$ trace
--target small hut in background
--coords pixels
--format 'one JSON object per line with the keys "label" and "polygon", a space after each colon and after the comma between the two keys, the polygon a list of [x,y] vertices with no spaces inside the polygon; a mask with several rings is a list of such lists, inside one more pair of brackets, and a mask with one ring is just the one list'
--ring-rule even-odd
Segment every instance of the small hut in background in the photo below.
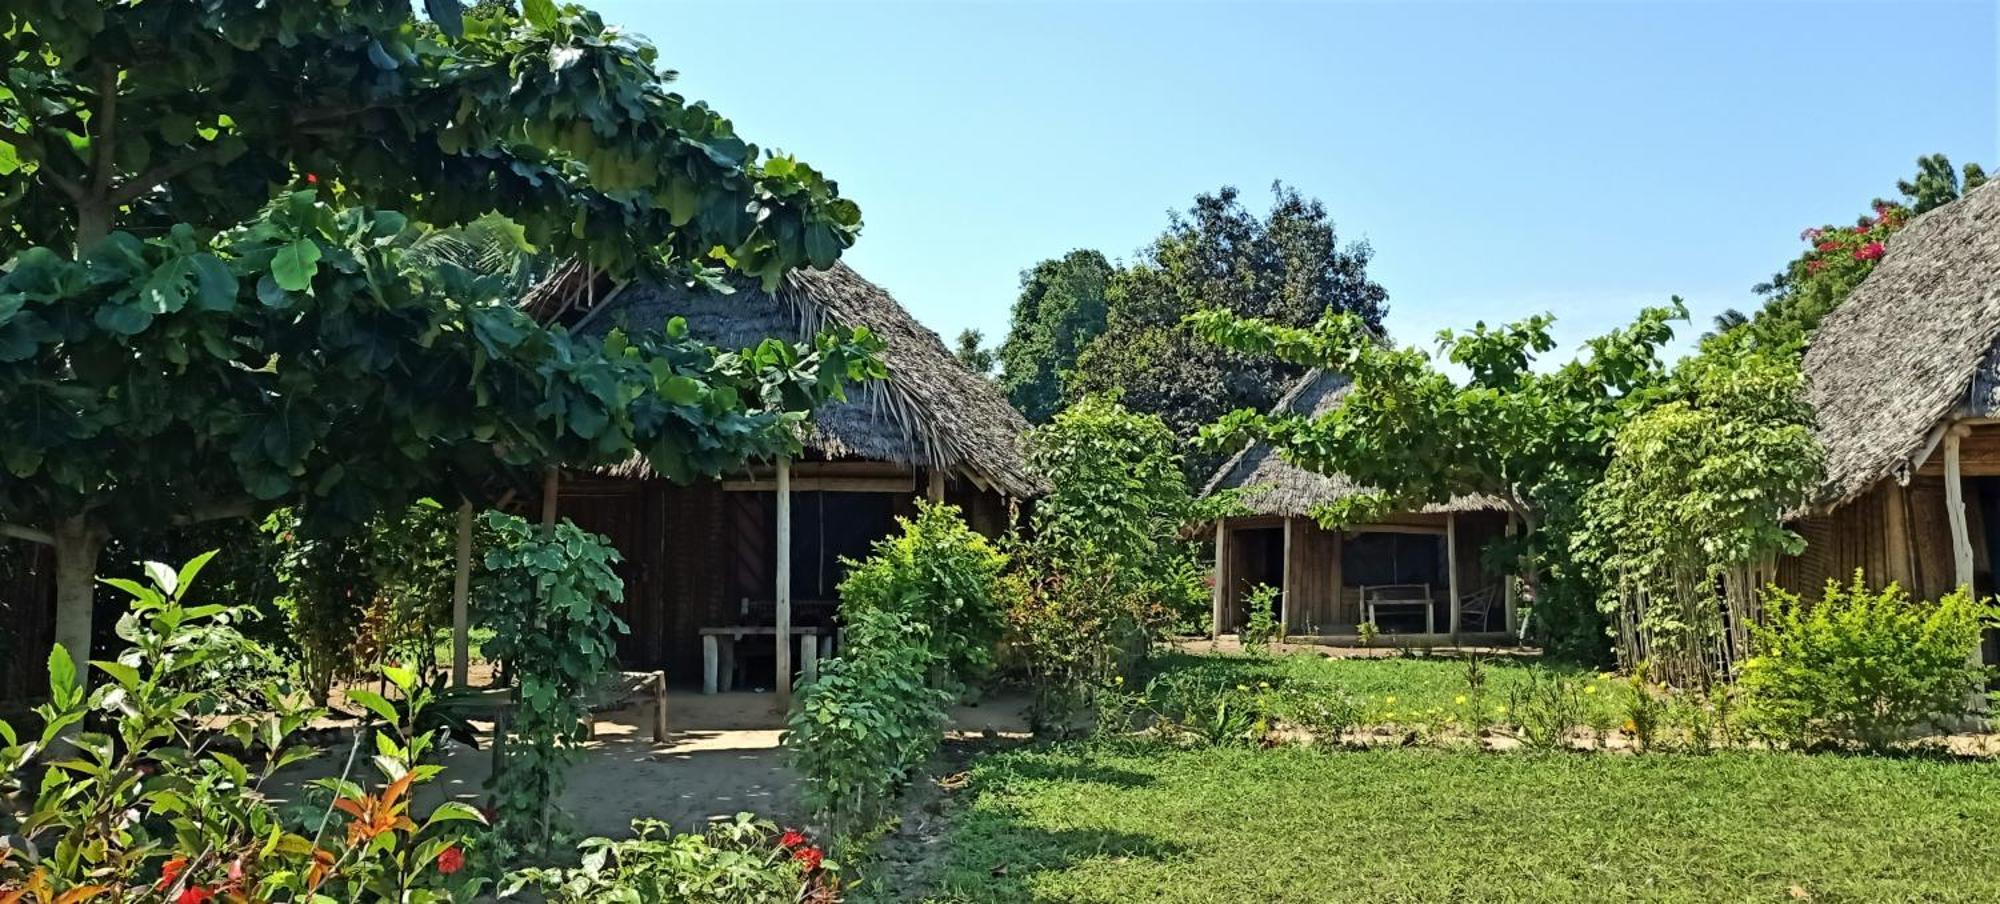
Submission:
{"label": "small hut in background", "polygon": [[[1511,515],[1499,500],[1467,496],[1338,530],[1323,529],[1312,516],[1315,510],[1338,499],[1368,492],[1344,476],[1313,473],[1284,460],[1267,442],[1246,447],[1222,465],[1203,490],[1203,496],[1238,490],[1243,513],[1216,522],[1212,631],[1216,636],[1237,631],[1249,618],[1249,593],[1260,584],[1278,589],[1278,618],[1291,640],[1340,644],[1357,641],[1359,625],[1371,621],[1381,633],[1410,634],[1416,641],[1508,639],[1518,629],[1513,582],[1484,564],[1482,553],[1492,541],[1510,531]],[[1278,411],[1321,416],[1339,404],[1352,385],[1343,375],[1322,371],[1305,375],[1277,404]]]}
{"label": "small hut in background", "polygon": [[1882,263],[1818,327],[1804,360],[1808,398],[1818,417],[1818,435],[1827,453],[1827,478],[1810,513],[1793,524],[1807,541],[1803,554],[1778,561],[1775,578],[1780,587],[1815,595],[1827,579],[1846,580],[1859,568],[1876,587],[1894,581],[1922,598],[1934,598],[1966,585],[1982,596],[1996,593],[1995,563],[2000,561],[2000,344],[2000,182],[1969,191],[1962,199],[1918,216],[1889,241]]}
{"label": "small hut in background", "polygon": [[664,669],[672,679],[726,690],[733,682],[785,691],[794,672],[810,674],[816,658],[830,651],[843,559],[862,558],[926,497],[958,505],[976,531],[996,536],[1009,526],[1013,506],[1037,493],[1020,448],[1027,424],[989,380],[962,367],[935,333],[914,320],[889,294],[841,263],[827,270],[790,273],[773,292],[744,284],[731,293],[645,282],[609,286],[574,267],[561,269],[524,302],[535,315],[583,334],[601,334],[615,327],[658,329],[671,317],[683,317],[692,336],[723,349],[749,347],[769,337],[801,341],[830,326],[865,327],[884,340],[888,379],[848,389],[848,400],[817,410],[799,459],[759,464],[722,480],[680,487],[659,478],[639,459],[604,474],[568,476],[560,484],[559,514],[608,538],[624,555],[625,601],[619,614],[631,629],[619,652],[627,669]]}

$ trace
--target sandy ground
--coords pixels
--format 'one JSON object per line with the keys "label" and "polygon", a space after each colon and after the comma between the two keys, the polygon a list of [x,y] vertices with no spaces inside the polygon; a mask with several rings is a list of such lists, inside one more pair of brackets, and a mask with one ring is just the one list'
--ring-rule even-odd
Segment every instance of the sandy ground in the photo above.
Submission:
{"label": "sandy ground", "polygon": [[[571,770],[560,804],[577,830],[589,835],[624,835],[635,818],[661,819],[684,831],[744,810],[782,821],[800,821],[794,775],[785,767],[779,746],[782,724],[770,694],[743,692],[706,696],[689,690],[669,693],[669,737],[665,743],[653,742],[643,706],[601,714],[585,760]],[[483,786],[490,773],[491,752],[483,747],[475,751],[454,743],[440,759],[446,769],[419,793],[418,810],[423,811],[448,798],[479,805],[486,797]],[[954,709],[951,733],[958,737],[1025,737],[1025,699],[1004,697]],[[344,743],[279,776],[271,796],[283,800],[310,779],[339,774],[346,763],[349,750]],[[355,772],[373,777],[366,748],[356,760]]]}

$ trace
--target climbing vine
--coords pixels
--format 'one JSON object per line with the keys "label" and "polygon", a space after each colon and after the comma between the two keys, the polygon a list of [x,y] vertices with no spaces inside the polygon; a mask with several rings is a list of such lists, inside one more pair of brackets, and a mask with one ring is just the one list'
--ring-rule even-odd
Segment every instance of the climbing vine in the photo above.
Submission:
{"label": "climbing vine", "polygon": [[564,521],[550,528],[534,527],[519,517],[489,511],[481,519],[494,538],[486,553],[479,600],[481,621],[496,632],[489,650],[508,663],[513,682],[511,738],[489,783],[501,835],[513,844],[536,851],[545,848],[552,837],[553,803],[563,790],[565,773],[579,756],[589,709],[589,693],[612,666],[615,655],[614,635],[628,630],[609,607],[623,600],[623,584],[612,568],[620,555],[606,540]]}

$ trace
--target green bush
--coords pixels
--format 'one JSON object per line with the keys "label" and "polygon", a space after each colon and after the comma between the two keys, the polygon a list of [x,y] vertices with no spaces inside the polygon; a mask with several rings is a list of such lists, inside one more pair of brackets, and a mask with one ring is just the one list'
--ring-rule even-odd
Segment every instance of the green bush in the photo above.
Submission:
{"label": "green bush", "polygon": [[781,832],[772,824],[740,812],[733,821],[715,823],[701,834],[677,834],[666,824],[652,819],[633,822],[634,837],[618,840],[591,838],[580,843],[581,864],[572,868],[527,869],[510,875],[501,895],[508,898],[531,886],[550,904],[583,904],[587,902],[701,902],[705,904],[764,904],[778,901],[835,900],[838,866],[799,832]]}
{"label": "green bush", "polygon": [[1279,591],[1270,585],[1259,584],[1247,594],[1248,617],[1238,636],[1243,649],[1259,653],[1268,652],[1270,644],[1283,639],[1283,627],[1277,618],[1276,607]]}
{"label": "green bush", "polygon": [[841,618],[851,622],[871,611],[926,625],[931,655],[940,671],[932,678],[959,681],[981,678],[990,671],[1005,622],[1001,578],[1009,560],[986,538],[967,527],[955,506],[919,502],[915,519],[898,519],[902,534],[876,542],[868,559],[853,564],[839,588]]}
{"label": "green bush", "polygon": [[807,807],[841,833],[864,829],[885,818],[896,794],[939,746],[950,693],[933,687],[929,679],[935,660],[928,626],[887,611],[861,610],[846,622],[847,646],[842,655],[824,662],[817,680],[802,688],[783,739],[792,765],[802,778],[802,797]]}
{"label": "green bush", "polygon": [[513,687],[513,743],[509,744],[488,784],[493,793],[502,836],[511,844],[538,850],[550,841],[553,801],[563,792],[564,774],[579,756],[587,735],[588,695],[615,664],[614,634],[628,631],[609,607],[623,599],[623,584],[613,568],[620,555],[603,537],[583,531],[566,520],[547,530],[496,510],[481,517],[495,541],[485,554],[476,602],[481,623],[495,632],[485,651],[506,662]]}
{"label": "green bush", "polygon": [[1846,587],[1829,580],[1821,600],[1808,606],[1795,595],[1772,588],[1768,623],[1755,629],[1755,655],[1744,664],[1740,681],[1746,726],[1772,742],[1804,747],[1823,742],[1858,745],[1874,751],[1888,748],[1925,724],[1942,725],[1967,714],[1984,685],[1987,670],[1968,661],[1993,610],[1959,590],[1931,604],[1913,601],[1894,583],[1879,591],[1869,590],[1860,571]]}

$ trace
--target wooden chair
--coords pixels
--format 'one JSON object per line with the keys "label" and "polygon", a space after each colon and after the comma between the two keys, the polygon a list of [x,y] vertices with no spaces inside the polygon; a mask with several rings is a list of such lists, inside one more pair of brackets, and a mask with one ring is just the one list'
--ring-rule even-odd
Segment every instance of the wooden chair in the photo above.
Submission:
{"label": "wooden chair", "polygon": [[1502,587],[1496,584],[1487,586],[1472,594],[1461,598],[1460,605],[1460,619],[1461,627],[1469,628],[1469,618],[1476,616],[1479,620],[1479,631],[1487,632],[1492,630],[1492,620],[1496,607],[1502,596]]}

